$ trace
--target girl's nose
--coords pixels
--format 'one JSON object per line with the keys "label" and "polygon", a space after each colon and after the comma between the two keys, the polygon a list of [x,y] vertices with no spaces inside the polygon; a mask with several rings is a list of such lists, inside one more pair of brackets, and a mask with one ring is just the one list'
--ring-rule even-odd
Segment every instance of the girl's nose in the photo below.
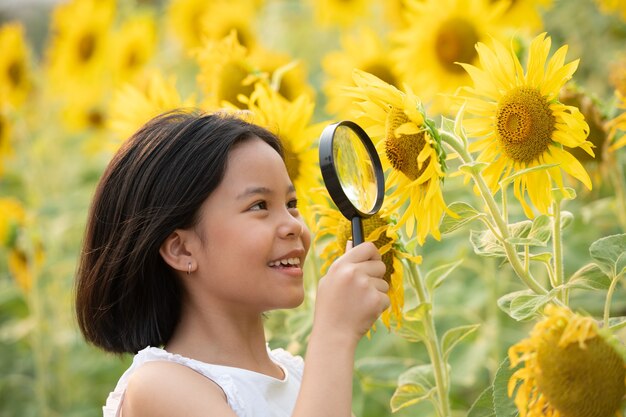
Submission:
{"label": "girl's nose", "polygon": [[286,237],[299,237],[303,234],[304,226],[303,222],[299,218],[295,217],[289,212],[288,216],[280,227],[280,235]]}

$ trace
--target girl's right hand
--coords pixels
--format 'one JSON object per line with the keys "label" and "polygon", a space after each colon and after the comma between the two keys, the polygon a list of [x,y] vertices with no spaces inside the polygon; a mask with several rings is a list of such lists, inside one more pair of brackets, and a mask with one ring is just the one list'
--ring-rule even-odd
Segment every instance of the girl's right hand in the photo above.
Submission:
{"label": "girl's right hand", "polygon": [[365,242],[353,248],[349,241],[346,253],[334,262],[319,283],[316,302],[315,325],[323,327],[325,335],[330,336],[329,332],[338,336],[346,337],[355,343],[368,331],[379,316],[391,304],[388,296],[389,284],[382,279],[386,271],[386,265],[382,262],[380,253],[373,243]]}

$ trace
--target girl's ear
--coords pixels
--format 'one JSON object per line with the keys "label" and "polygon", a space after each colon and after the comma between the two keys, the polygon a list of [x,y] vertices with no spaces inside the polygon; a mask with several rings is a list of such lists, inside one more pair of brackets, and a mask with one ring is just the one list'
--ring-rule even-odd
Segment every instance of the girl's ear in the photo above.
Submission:
{"label": "girl's ear", "polygon": [[164,240],[159,249],[159,252],[164,261],[171,267],[176,270],[189,274],[197,269],[197,264],[190,249],[192,237],[190,231],[178,229],[173,232]]}

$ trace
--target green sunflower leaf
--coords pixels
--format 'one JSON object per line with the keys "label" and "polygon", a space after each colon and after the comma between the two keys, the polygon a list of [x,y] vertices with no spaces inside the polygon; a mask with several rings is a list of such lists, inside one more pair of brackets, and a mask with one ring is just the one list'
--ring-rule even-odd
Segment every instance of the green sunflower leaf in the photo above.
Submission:
{"label": "green sunflower leaf", "polygon": [[489,386],[489,387],[485,389],[471,407],[468,412],[467,417],[496,417],[493,400],[493,386]]}
{"label": "green sunflower leaf", "polygon": [[483,170],[489,166],[489,164],[485,162],[474,161],[472,162],[463,164],[458,168],[463,172],[471,175],[475,174],[478,174],[483,171]]}
{"label": "green sunflower leaf", "polygon": [[561,229],[565,229],[566,228],[572,223],[574,219],[574,215],[571,212],[567,211],[561,211]]}
{"label": "green sunflower leaf", "polygon": [[579,269],[571,276],[566,285],[566,288],[589,290],[607,290],[611,283],[611,279],[596,263],[590,263],[585,265]]}
{"label": "green sunflower leaf", "polygon": [[443,265],[432,269],[426,274],[425,281],[427,289],[431,292],[438,288],[441,284],[462,262],[460,259],[459,261]]}
{"label": "green sunflower leaf", "polygon": [[496,372],[493,385],[493,403],[496,417],[516,417],[519,413],[512,398],[508,396],[508,384],[511,377],[518,368],[512,368],[508,356],[501,364]]}
{"label": "green sunflower leaf", "polygon": [[444,360],[446,363],[453,348],[461,341],[478,329],[481,324],[473,324],[469,325],[465,325],[456,327],[446,331],[442,338],[442,348]]}
{"label": "green sunflower leaf", "polygon": [[506,257],[506,253],[503,246],[498,240],[495,235],[488,230],[484,231],[480,231],[470,230],[470,241],[476,254],[487,257]]}
{"label": "green sunflower leaf", "polygon": [[503,296],[498,299],[497,303],[500,308],[512,318],[518,321],[523,321],[531,319],[538,314],[539,309],[552,300],[554,296],[553,292],[544,295],[536,294],[530,290],[523,290],[510,293]]}
{"label": "green sunflower leaf", "polygon": [[396,388],[398,376],[409,367],[415,366],[415,361],[404,358],[392,357],[367,357],[356,360],[355,364],[355,373],[364,389],[369,390],[379,388]]}
{"label": "green sunflower leaf", "polygon": [[485,214],[478,211],[472,206],[464,202],[457,201],[452,203],[447,208],[458,216],[456,217],[451,216],[446,212],[440,225],[440,232],[444,235],[455,231],[474,220],[487,216]]}
{"label": "green sunflower leaf", "polygon": [[420,321],[407,321],[405,320],[400,328],[397,328],[397,334],[401,337],[410,342],[415,343],[419,343],[426,339],[426,332],[423,323]]}
{"label": "green sunflower leaf", "polygon": [[626,234],[619,234],[602,238],[592,243],[589,249],[590,254],[597,262],[600,269],[607,275],[612,278],[622,273],[625,268],[626,270],[626,256],[623,255],[626,253]]}
{"label": "green sunflower leaf", "polygon": [[398,377],[398,385],[390,401],[391,411],[395,412],[401,409],[418,403],[424,400],[431,399],[434,397],[436,391],[434,375],[432,364],[415,366],[409,369]]}

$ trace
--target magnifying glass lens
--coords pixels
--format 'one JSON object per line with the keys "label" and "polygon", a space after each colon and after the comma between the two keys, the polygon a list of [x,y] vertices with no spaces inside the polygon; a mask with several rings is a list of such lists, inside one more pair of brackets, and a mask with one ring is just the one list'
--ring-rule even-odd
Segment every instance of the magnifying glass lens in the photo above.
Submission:
{"label": "magnifying glass lens", "polygon": [[340,184],[346,196],[355,207],[362,212],[367,213],[372,211],[377,201],[378,191],[377,181],[371,157],[361,138],[356,134],[354,130],[346,126],[338,126],[335,132],[333,144],[333,158],[335,162],[335,167]]}

